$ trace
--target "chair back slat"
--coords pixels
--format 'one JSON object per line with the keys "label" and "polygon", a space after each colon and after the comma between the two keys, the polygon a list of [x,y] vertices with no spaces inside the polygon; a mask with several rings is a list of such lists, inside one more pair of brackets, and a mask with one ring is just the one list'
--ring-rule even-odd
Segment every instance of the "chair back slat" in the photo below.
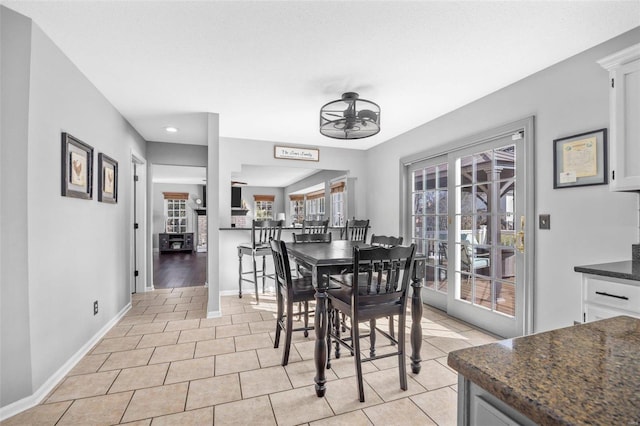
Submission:
{"label": "chair back slat", "polygon": [[366,240],[369,224],[369,220],[362,220],[352,219],[347,221],[345,228],[342,229],[341,234],[341,238],[346,240],[366,242]]}
{"label": "chair back slat", "polygon": [[364,248],[354,247],[354,262],[353,267],[360,272],[354,275],[354,282],[352,288],[352,294],[353,306],[376,303],[397,303],[402,305],[406,304],[407,289],[409,284],[415,251],[415,243],[408,246],[398,246],[390,248],[380,247],[372,247]]}
{"label": "chair back slat", "polygon": [[273,239],[279,240],[280,238],[282,228],[284,221],[282,220],[277,221],[273,220],[252,220],[252,245],[254,249],[258,246],[264,245],[268,245],[270,240]]}
{"label": "chair back slat", "polygon": [[370,244],[373,246],[379,246],[388,248],[401,245],[403,241],[403,237],[388,236],[382,235],[376,235],[372,235]]}
{"label": "chair back slat", "polygon": [[332,241],[332,233],[320,233],[298,234],[293,234],[294,243],[327,243]]}
{"label": "chair back slat", "polygon": [[329,221],[328,219],[326,220],[303,220],[303,226],[302,233],[304,234],[327,233]]}

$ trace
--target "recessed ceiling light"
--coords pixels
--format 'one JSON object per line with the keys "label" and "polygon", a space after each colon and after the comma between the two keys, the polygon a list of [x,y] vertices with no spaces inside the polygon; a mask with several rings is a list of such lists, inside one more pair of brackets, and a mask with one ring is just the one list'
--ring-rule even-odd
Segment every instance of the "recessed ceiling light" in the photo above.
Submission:
{"label": "recessed ceiling light", "polygon": [[171,126],[167,126],[166,128],[165,126],[165,131],[169,133],[174,133],[178,132],[178,128]]}

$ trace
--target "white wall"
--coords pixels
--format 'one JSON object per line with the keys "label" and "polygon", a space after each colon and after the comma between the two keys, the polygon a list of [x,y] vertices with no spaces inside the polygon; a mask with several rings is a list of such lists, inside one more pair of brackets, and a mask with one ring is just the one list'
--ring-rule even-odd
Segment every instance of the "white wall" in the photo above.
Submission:
{"label": "white wall", "polygon": [[[536,214],[546,213],[551,215],[551,230],[536,232],[536,261],[534,291],[534,330],[539,331],[570,325],[580,318],[580,276],[573,271],[573,266],[630,259],[631,244],[638,241],[638,195],[634,193],[612,193],[605,185],[599,186],[553,190],[553,139],[609,126],[608,104],[609,88],[607,72],[595,62],[601,58],[637,42],[640,38],[640,27],[540,72],[406,133],[368,151],[367,184],[386,198],[367,197],[367,210],[377,233],[397,233],[399,229],[399,194],[400,158],[435,147],[446,150],[447,144],[486,130],[533,115],[536,119],[535,192]],[[392,165],[381,170],[379,164]]]}
{"label": "white wall", "polygon": [[[21,139],[14,141],[26,147],[26,152],[3,152],[2,167],[17,172],[11,179],[25,190],[20,194],[3,194],[2,214],[10,208],[25,220],[28,230],[14,247],[19,257],[26,259],[26,265],[18,265],[10,281],[2,280],[2,308],[14,304],[23,309],[25,293],[28,298],[28,319],[24,321],[24,313],[3,322],[2,341],[2,407],[34,392],[49,379],[107,324],[130,303],[129,273],[131,225],[130,221],[131,149],[144,154],[145,142],[114,108],[36,25],[2,7],[3,40],[6,24],[19,26],[19,32],[30,31],[31,40],[21,40],[23,51],[32,53],[27,64],[22,57],[21,78],[3,76],[3,87],[18,84],[28,93],[28,116],[17,124]],[[90,201],[61,196],[61,132],[68,132],[94,147],[94,161],[100,151],[117,160],[119,165],[119,199],[117,204],[98,203],[96,193]],[[6,324],[29,340],[30,350],[22,344],[14,346],[15,338],[4,341]],[[15,52],[6,52],[3,41],[3,61],[15,57]],[[93,316],[93,300],[99,300],[99,315]],[[20,294],[4,293],[7,287],[20,290]],[[28,75],[28,87],[23,87],[23,77]],[[8,117],[2,109],[3,128]],[[94,171],[94,189],[97,184],[97,176]],[[14,369],[20,374],[11,374]]]}

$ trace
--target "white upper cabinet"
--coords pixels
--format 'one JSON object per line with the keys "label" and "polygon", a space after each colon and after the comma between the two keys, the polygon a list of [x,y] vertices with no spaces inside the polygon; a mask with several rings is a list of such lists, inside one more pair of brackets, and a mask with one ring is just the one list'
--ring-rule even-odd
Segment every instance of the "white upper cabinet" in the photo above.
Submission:
{"label": "white upper cabinet", "polygon": [[609,150],[610,158],[610,189],[614,191],[631,191],[640,190],[640,44],[637,44],[597,61],[601,66],[609,71],[610,101],[610,146]]}

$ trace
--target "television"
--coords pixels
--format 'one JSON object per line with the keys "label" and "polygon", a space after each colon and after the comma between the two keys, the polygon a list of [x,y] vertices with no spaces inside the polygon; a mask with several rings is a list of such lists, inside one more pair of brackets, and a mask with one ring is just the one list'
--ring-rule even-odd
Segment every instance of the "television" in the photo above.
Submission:
{"label": "television", "polygon": [[233,186],[231,188],[231,207],[234,208],[241,208],[242,204],[241,187],[237,187]]}

